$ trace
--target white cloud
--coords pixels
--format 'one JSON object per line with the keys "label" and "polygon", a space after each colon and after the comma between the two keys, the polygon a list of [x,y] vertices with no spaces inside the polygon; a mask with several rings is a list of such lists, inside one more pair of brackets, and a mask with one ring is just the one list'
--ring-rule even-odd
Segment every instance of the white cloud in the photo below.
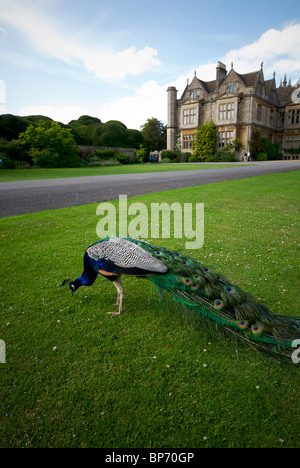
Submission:
{"label": "white cloud", "polygon": [[41,115],[49,117],[54,120],[66,124],[73,120],[77,119],[83,115],[91,114],[89,109],[84,108],[76,106],[63,106],[57,107],[49,105],[30,105],[32,106],[23,107],[18,111],[18,115],[24,116],[33,115]]}
{"label": "white cloud", "polygon": [[0,103],[2,103],[2,104],[6,102],[6,88],[5,81],[1,79],[0,80]]}
{"label": "white cloud", "polygon": [[95,73],[97,77],[104,80],[113,81],[124,79],[127,75],[136,76],[152,69],[161,63],[156,57],[158,53],[155,49],[148,47],[137,51],[135,47],[132,47],[120,52],[114,52],[110,50],[103,51],[87,50],[82,51],[82,58],[88,71]]}
{"label": "white cloud", "polygon": [[[248,73],[259,70],[262,62],[264,63],[264,70],[265,78],[268,79],[272,77],[274,70],[278,76],[286,74],[293,77],[295,82],[300,75],[300,23],[291,22],[293,23],[286,24],[282,30],[271,29],[262,34],[258,40],[239,49],[230,50],[225,56],[219,58],[226,66],[229,71],[233,61],[234,69],[241,74]],[[204,81],[211,81],[215,79],[217,63],[201,64],[196,69],[197,77]],[[182,93],[187,83],[187,79],[192,80],[194,73],[192,69],[188,74],[179,76],[171,85],[176,86],[178,90]]]}
{"label": "white cloud", "polygon": [[181,96],[184,90],[187,85],[187,81],[191,82],[194,76],[195,71],[197,76],[197,77],[203,81],[213,81],[216,77],[216,68],[217,64],[213,63],[209,63],[207,64],[203,64],[196,67],[195,70],[191,70],[186,74],[181,75],[177,77],[175,81],[169,83],[166,87],[171,86],[175,86],[178,91],[178,95]]}
{"label": "white cloud", "polygon": [[280,74],[287,73],[291,75],[300,74],[300,23],[294,22],[286,25],[282,30],[272,29],[267,31],[256,41],[244,47],[228,52],[223,59],[227,64],[233,61],[235,70],[240,70],[240,73],[247,73],[259,69],[259,64],[264,61],[264,72],[269,75],[274,71]]}
{"label": "white cloud", "polygon": [[135,76],[150,70],[162,64],[157,57],[158,53],[155,49],[149,47],[139,50],[133,47],[120,51],[113,51],[102,46],[85,46],[72,33],[72,36],[59,30],[57,26],[47,18],[32,4],[30,0],[0,0],[0,19],[6,22],[22,33],[29,39],[36,49],[41,52],[70,64],[76,65],[84,65],[89,72],[95,73],[98,78],[108,81],[124,79],[128,75]]}
{"label": "white cloud", "polygon": [[[264,73],[266,79],[271,79],[274,70],[282,77],[285,73],[292,76],[295,82],[300,74],[300,23],[295,23],[286,24],[282,30],[271,29],[267,31],[256,41],[240,49],[232,50],[219,59],[228,66],[226,70],[230,70],[231,62],[235,63],[233,68],[239,73],[243,74],[259,70],[262,62],[264,62]],[[149,81],[139,88],[133,96],[127,96],[113,102],[106,102],[99,110],[100,117],[103,121],[118,118],[131,128],[139,128],[149,117],[155,117],[164,122],[167,120],[167,86],[175,86],[178,91],[178,98],[181,96],[187,84],[187,80],[191,81],[196,70],[197,77],[205,82],[215,80],[217,63],[209,63],[200,65],[186,74],[180,75],[173,81],[161,86],[155,81]]]}
{"label": "white cloud", "polygon": [[[121,120],[128,128],[138,128],[145,123],[148,118],[155,117],[164,122],[167,120],[167,86],[176,86],[179,98],[186,86],[188,78],[190,82],[194,75],[194,69],[189,72],[181,75],[175,79],[162,85],[153,80],[147,81],[134,92],[114,101],[103,103],[95,114],[95,102],[92,110],[69,106],[54,107],[50,106],[31,106],[20,110],[20,115],[38,114],[47,115],[54,119],[66,123],[84,114],[98,116],[103,122],[113,119]],[[226,64],[228,71],[232,61],[236,71],[241,74],[259,70],[262,60],[264,64],[265,79],[271,79],[274,69],[280,79],[286,73],[296,82],[300,75],[300,23],[295,23],[286,24],[281,30],[273,29],[268,30],[256,41],[243,47],[229,51],[224,57],[220,57],[221,61]],[[78,57],[85,62],[86,68],[102,79],[121,79],[128,74],[138,74],[156,65],[156,51],[150,48],[146,48],[142,51],[137,51],[133,48],[120,52],[111,52],[94,49],[90,51],[84,48],[75,53],[71,42],[58,53],[64,54],[64,60],[78,60]],[[217,63],[200,64],[196,69],[197,77],[204,81],[215,80]],[[57,39],[53,38],[55,46],[50,44],[52,54],[58,43],[59,35]]]}
{"label": "white cloud", "polygon": [[139,88],[133,96],[125,96],[113,102],[108,102],[101,106],[98,112],[98,114],[103,122],[110,120],[117,119],[123,122],[128,128],[138,129],[145,123],[148,118],[155,117],[164,122],[166,122],[167,114],[167,97],[166,88],[159,85],[156,81],[152,80],[145,83]]}

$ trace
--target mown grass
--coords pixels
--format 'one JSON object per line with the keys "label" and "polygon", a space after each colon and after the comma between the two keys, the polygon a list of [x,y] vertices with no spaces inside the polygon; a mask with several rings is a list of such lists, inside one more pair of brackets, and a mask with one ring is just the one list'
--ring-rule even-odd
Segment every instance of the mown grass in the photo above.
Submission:
{"label": "mown grass", "polygon": [[[26,180],[51,179],[62,178],[83,177],[103,175],[126,174],[161,172],[188,170],[200,170],[216,168],[230,167],[233,165],[225,164],[187,164],[183,163],[175,164],[135,164],[119,166],[99,167],[69,168],[63,168],[45,169],[39,168],[17,169],[4,169],[0,170],[0,182],[6,182]],[[244,165],[238,163],[234,166]]]}
{"label": "mown grass", "polygon": [[[96,205],[88,205],[1,220],[1,292],[0,337],[7,345],[6,364],[0,364],[0,447],[72,447],[143,448],[244,447],[299,447],[299,369],[291,363],[283,363],[224,336],[218,331],[205,326],[200,319],[177,309],[174,304],[163,304],[147,280],[128,278],[124,279],[126,315],[112,319],[106,313],[115,309],[116,290],[108,281],[100,277],[92,288],[80,288],[73,297],[61,284],[65,278],[75,279],[82,271],[82,259],[85,248],[96,240]],[[201,250],[188,252],[258,297],[276,313],[291,315],[299,314],[299,258],[297,249],[299,242],[299,171],[136,197],[129,200],[143,202],[149,207],[152,202],[205,203],[205,244]],[[155,243],[172,248],[184,248],[184,240],[162,239]]]}

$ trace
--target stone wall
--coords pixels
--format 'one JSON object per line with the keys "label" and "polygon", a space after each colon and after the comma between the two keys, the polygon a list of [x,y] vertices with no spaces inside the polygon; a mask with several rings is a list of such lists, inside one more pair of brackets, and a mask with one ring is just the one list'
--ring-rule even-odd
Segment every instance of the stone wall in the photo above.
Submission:
{"label": "stone wall", "polygon": [[89,146],[85,146],[79,145],[80,151],[88,153],[93,154],[93,152],[98,151],[111,150],[116,151],[121,154],[128,156],[130,160],[135,160],[137,157],[135,148],[131,148],[111,147],[105,147]]}

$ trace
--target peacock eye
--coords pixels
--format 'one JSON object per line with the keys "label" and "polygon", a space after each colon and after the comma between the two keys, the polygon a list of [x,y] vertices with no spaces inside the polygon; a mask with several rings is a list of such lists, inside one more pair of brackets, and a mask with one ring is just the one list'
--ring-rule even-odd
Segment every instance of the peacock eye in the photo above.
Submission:
{"label": "peacock eye", "polygon": [[253,325],[251,328],[252,332],[257,335],[262,333],[263,331],[262,327],[258,325]]}
{"label": "peacock eye", "polygon": [[247,328],[249,324],[248,325],[248,321],[240,321],[238,324],[238,325],[241,329],[245,329]]}
{"label": "peacock eye", "polygon": [[219,300],[215,300],[214,303],[214,307],[218,309],[222,309],[224,305],[223,301]]}

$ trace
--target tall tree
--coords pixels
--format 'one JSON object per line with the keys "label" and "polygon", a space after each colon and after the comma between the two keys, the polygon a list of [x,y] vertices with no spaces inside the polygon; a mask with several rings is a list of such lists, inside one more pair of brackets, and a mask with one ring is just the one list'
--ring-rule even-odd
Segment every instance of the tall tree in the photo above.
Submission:
{"label": "tall tree", "polygon": [[72,167],[77,165],[79,161],[79,149],[75,142],[75,141],[70,129],[64,129],[56,122],[49,123],[41,121],[37,126],[30,125],[25,132],[20,134],[19,138],[19,142],[25,145],[28,149],[28,154],[32,159],[35,166],[42,167]]}
{"label": "tall tree", "polygon": [[149,147],[149,150],[152,151],[158,150],[159,151],[166,148],[166,126],[162,122],[155,118],[149,118],[145,124],[141,126],[141,132],[143,136],[147,142]]}
{"label": "tall tree", "polygon": [[204,161],[208,158],[213,156],[215,154],[217,147],[217,130],[216,126],[212,120],[205,123],[198,128],[196,134],[194,142],[194,151],[193,156],[199,161]]}

